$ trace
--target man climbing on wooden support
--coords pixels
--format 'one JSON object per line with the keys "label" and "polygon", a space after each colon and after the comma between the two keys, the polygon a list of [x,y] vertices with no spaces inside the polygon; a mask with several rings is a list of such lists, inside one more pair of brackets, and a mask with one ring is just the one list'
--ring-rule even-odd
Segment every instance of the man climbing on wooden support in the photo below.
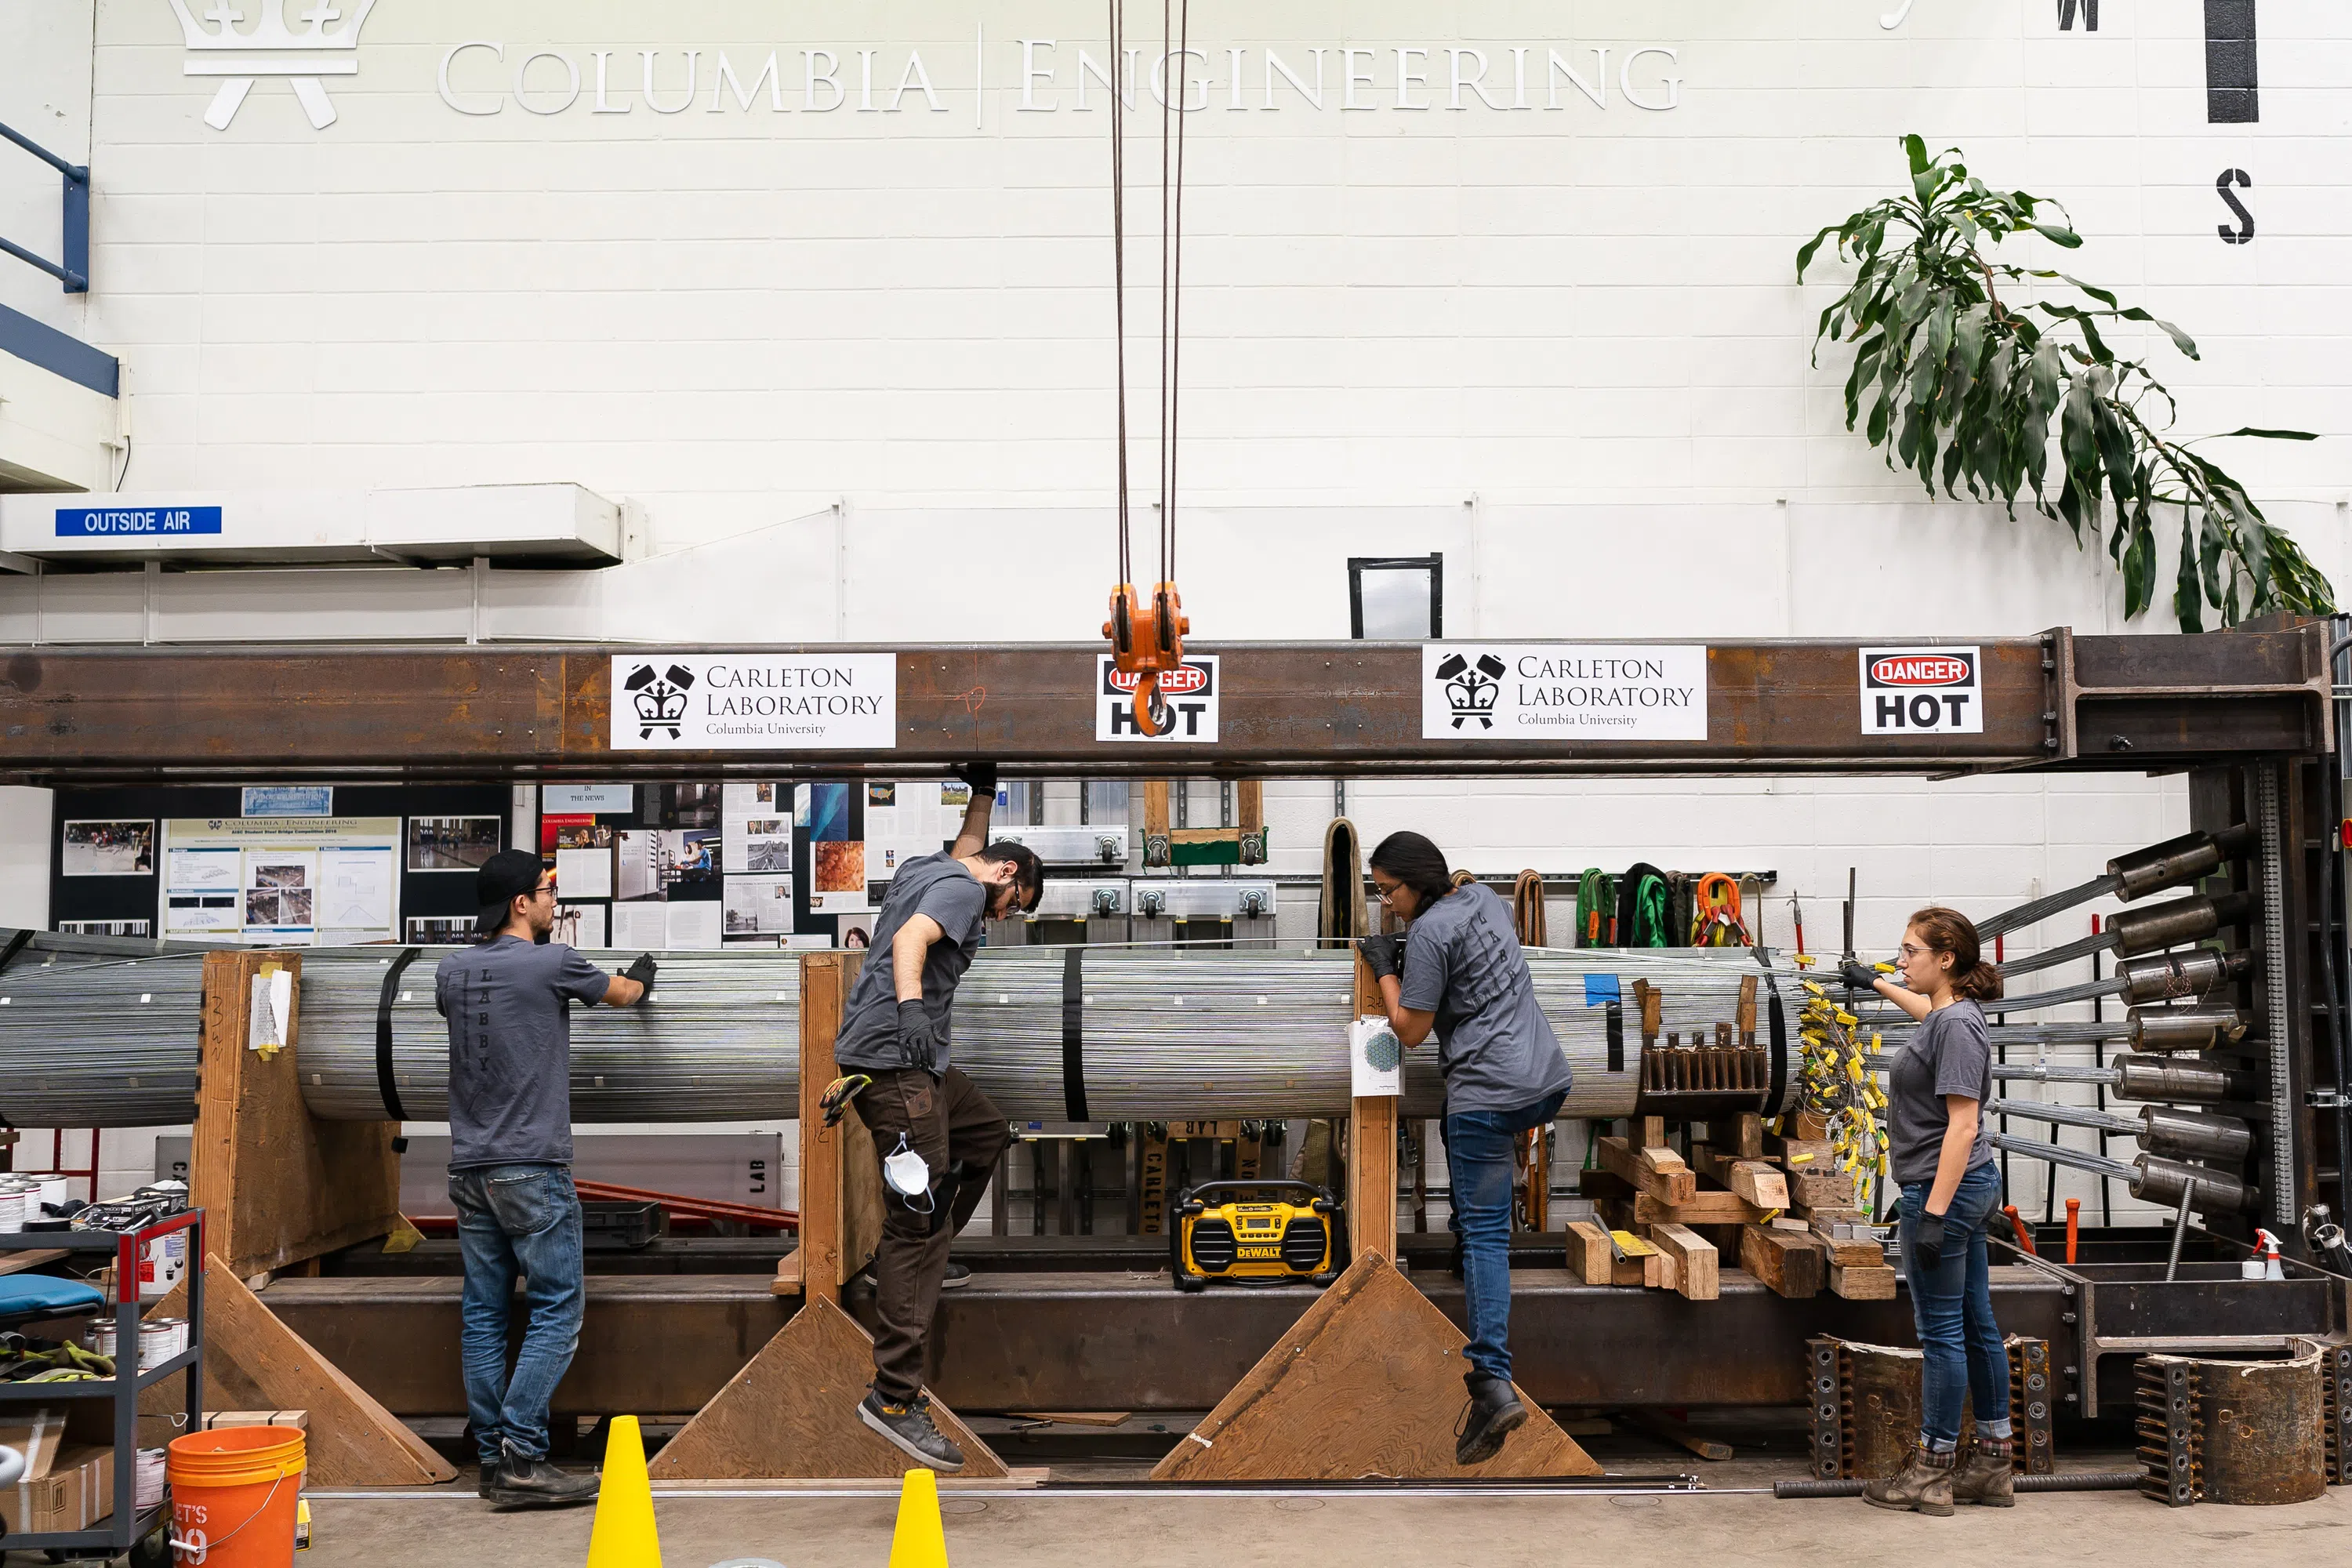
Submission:
{"label": "man climbing on wooden support", "polygon": [[922,1392],[926,1344],[954,1236],[974,1213],[1008,1141],[1008,1118],[950,1062],[950,1020],[955,991],[984,935],[984,921],[1035,908],[1042,891],[1043,865],[1026,847],[986,839],[997,783],[992,763],[960,770],[972,790],[960,835],[946,852],[909,860],[898,870],[874,927],[875,962],[866,963],[852,988],[834,1052],[840,1069],[869,1079],[849,1097],[872,1138],[885,1188],[884,1222],[875,1261],[879,1331],[875,1338],[875,1381],[858,1409],[864,1423],[919,1463],[948,1473],[963,1468],[963,1451],[938,1429]]}
{"label": "man climbing on wooden support", "polygon": [[1510,1230],[1515,1144],[1518,1134],[1553,1121],[1570,1086],[1570,1067],[1539,1007],[1508,909],[1492,890],[1474,881],[1456,888],[1442,851],[1425,837],[1404,831],[1384,838],[1369,861],[1381,900],[1411,923],[1404,935],[1366,937],[1358,944],[1380,985],[1385,1011],[1401,1044],[1409,1049],[1437,1034],[1447,1091],[1444,1131],[1453,1193],[1454,1226],[1462,1240],[1470,1329],[1465,1381],[1471,1400],[1457,1438],[1456,1462],[1467,1468],[1493,1458],[1528,1415],[1513,1388],[1508,1344]]}

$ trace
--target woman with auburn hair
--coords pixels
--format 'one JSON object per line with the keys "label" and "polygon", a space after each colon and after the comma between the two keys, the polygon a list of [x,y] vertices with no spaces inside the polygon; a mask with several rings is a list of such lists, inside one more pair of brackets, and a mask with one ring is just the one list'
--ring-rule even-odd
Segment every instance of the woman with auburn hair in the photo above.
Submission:
{"label": "woman with auburn hair", "polygon": [[[1901,984],[1850,959],[1841,972],[1847,985],[1885,998],[1920,1025],[1889,1071],[1889,1131],[1894,1176],[1901,1190],[1900,1248],[1924,1358],[1920,1441],[1896,1476],[1867,1483],[1864,1500],[1884,1508],[1948,1516],[1957,1500],[2004,1507],[2014,1503],[2008,1360],[1990,1292],[1987,1226],[2001,1202],[2001,1182],[1980,1108],[1991,1093],[1991,1049],[1981,1004],[2001,996],[2001,975],[1982,958],[1978,932],[1968,918],[1946,907],[1928,907],[1910,917],[1897,954]],[[1963,1404],[1973,1398],[1975,1439],[1964,1460],[1958,1450]]]}

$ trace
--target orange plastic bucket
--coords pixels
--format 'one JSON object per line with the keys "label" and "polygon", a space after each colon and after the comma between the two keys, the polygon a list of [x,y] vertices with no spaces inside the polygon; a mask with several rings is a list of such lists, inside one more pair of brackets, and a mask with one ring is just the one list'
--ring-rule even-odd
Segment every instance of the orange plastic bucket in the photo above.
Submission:
{"label": "orange plastic bucket", "polygon": [[297,1511],[305,1462],[305,1433],[299,1428],[273,1426],[245,1426],[195,1432],[173,1439],[167,1447],[166,1474],[172,1495],[173,1563],[197,1568],[292,1568],[295,1548]]}

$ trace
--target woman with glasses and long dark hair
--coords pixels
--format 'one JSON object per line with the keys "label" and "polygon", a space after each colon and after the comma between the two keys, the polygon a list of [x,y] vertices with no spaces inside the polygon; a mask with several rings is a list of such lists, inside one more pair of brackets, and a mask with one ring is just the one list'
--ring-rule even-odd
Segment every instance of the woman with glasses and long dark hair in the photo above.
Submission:
{"label": "woman with glasses and long dark hair", "polygon": [[1570,1064],[1539,1007],[1508,909],[1494,891],[1473,880],[1457,887],[1439,847],[1420,834],[1401,831],[1383,839],[1370,857],[1370,874],[1382,901],[1409,925],[1403,933],[1366,937],[1359,944],[1378,982],[1391,1026],[1403,1047],[1412,1048],[1436,1034],[1446,1093],[1443,1129],[1452,1189],[1453,1226],[1461,1240],[1469,1318],[1469,1405],[1457,1436],[1457,1463],[1470,1467],[1492,1458],[1528,1416],[1510,1379],[1508,1245],[1516,1136],[1555,1120],[1570,1083]]}
{"label": "woman with glasses and long dark hair", "polygon": [[[1900,1247],[1923,1353],[1922,1427],[1917,1446],[1896,1476],[1868,1482],[1864,1499],[1878,1507],[1948,1516],[1956,1500],[2006,1507],[2014,1503],[2008,1359],[1990,1291],[1987,1229],[2001,1201],[2001,1183],[1981,1109],[1991,1091],[1991,1049],[1981,1003],[2001,996],[2001,975],[1982,959],[1978,933],[1968,918],[1948,908],[1928,907],[1910,917],[1897,954],[1901,984],[1850,959],[1841,972],[1848,986],[1889,1000],[1920,1025],[1889,1072],[1889,1138],[1895,1179],[1901,1188]],[[1973,1398],[1975,1441],[1965,1458],[1958,1451],[1963,1407]]]}

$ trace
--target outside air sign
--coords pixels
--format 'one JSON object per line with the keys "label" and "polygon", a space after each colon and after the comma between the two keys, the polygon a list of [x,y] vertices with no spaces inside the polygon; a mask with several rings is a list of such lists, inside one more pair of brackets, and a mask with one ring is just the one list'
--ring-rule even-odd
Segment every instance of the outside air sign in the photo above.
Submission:
{"label": "outside air sign", "polygon": [[98,538],[173,538],[195,535],[220,535],[223,531],[223,509],[217,506],[202,507],[59,507],[56,512],[56,537],[62,539]]}
{"label": "outside air sign", "polygon": [[1863,733],[1874,735],[1983,733],[1980,648],[1970,647],[1864,647],[1860,652],[1860,718]]}

